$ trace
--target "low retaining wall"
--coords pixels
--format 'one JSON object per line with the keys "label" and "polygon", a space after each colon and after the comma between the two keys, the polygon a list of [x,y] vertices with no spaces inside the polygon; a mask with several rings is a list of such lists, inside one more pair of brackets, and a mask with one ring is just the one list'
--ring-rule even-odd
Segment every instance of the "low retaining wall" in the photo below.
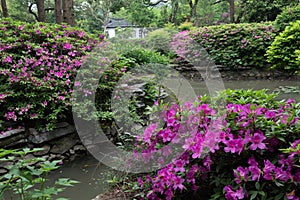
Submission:
{"label": "low retaining wall", "polygon": [[[40,131],[40,132],[33,128],[29,128],[30,135],[26,136],[24,128],[19,128],[7,131],[0,135],[0,148],[10,149],[11,148],[15,149],[18,148],[41,148],[44,150],[27,155],[26,158],[42,157],[48,160],[62,160],[65,162],[71,161],[79,155],[83,155],[87,153],[86,147],[82,143],[76,131],[75,126],[70,124],[66,122],[62,122],[56,124],[55,128],[51,131]],[[12,163],[0,162],[0,174],[3,174],[7,172],[7,166],[14,164]],[[112,142],[114,142],[112,136],[113,132],[115,132],[114,128],[106,129],[106,136],[111,139]]]}
{"label": "low retaining wall", "polygon": [[260,70],[252,68],[242,68],[234,70],[223,66],[217,65],[212,69],[207,70],[205,66],[203,67],[197,67],[190,65],[185,62],[180,63],[175,63],[170,66],[179,71],[184,77],[190,80],[196,79],[199,80],[204,80],[202,76],[207,73],[211,74],[213,76],[210,78],[221,78],[225,81],[238,80],[300,80],[300,74],[292,74],[281,71],[274,70],[268,69],[264,70],[260,69]]}

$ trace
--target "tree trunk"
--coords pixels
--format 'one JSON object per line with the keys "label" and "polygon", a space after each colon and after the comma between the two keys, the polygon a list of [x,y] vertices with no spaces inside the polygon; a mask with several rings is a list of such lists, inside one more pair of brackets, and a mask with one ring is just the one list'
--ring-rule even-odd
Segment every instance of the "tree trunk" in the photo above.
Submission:
{"label": "tree trunk", "polygon": [[189,0],[188,3],[189,1],[190,10],[191,18],[195,19],[194,20],[194,25],[197,26],[199,25],[197,11],[197,7],[199,0],[195,0],[193,3],[193,0]]}
{"label": "tree trunk", "polygon": [[234,0],[229,0],[230,8],[230,23],[235,23],[235,15],[234,17],[235,13],[235,9]]}
{"label": "tree trunk", "polygon": [[61,24],[62,22],[62,4],[61,0],[55,0],[55,10],[56,22],[57,24]]}
{"label": "tree trunk", "polygon": [[36,0],[36,2],[38,13],[38,21],[41,22],[45,22],[46,20],[45,9],[44,4],[44,0]]}
{"label": "tree trunk", "polygon": [[177,23],[177,14],[179,6],[179,4],[178,0],[175,0],[175,2],[172,2],[172,10],[170,20],[171,24],[172,22],[176,27]]}
{"label": "tree trunk", "polygon": [[4,17],[6,17],[4,18],[9,17],[8,11],[6,3],[6,0],[1,0],[1,5],[3,18]]}
{"label": "tree trunk", "polygon": [[193,12],[194,24],[197,28],[199,25],[198,17],[197,8],[198,0],[195,0],[195,5],[194,3]]}
{"label": "tree trunk", "polygon": [[63,7],[63,22],[64,22],[70,25],[70,26],[74,26],[75,25],[74,12],[74,1],[72,0],[63,0],[62,9]]}

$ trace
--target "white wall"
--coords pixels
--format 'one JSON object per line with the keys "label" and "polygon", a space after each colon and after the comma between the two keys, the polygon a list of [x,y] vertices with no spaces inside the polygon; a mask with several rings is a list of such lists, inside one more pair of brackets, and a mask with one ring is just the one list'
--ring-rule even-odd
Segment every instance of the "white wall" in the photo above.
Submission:
{"label": "white wall", "polygon": [[115,37],[115,28],[108,28],[106,29],[108,36],[108,38],[111,38]]}
{"label": "white wall", "polygon": [[[135,38],[144,38],[146,35],[147,34],[146,29],[142,28],[132,28],[132,37]],[[107,28],[107,30],[108,38],[112,38],[116,36],[116,28]]]}

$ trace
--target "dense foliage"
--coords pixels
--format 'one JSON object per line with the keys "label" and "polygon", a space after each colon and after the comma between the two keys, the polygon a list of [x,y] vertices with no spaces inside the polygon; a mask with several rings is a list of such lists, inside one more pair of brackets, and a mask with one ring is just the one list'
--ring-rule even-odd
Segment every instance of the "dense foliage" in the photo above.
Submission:
{"label": "dense foliage", "polygon": [[284,9],[282,13],[277,16],[275,21],[274,24],[276,28],[277,28],[281,31],[283,31],[287,25],[288,26],[291,22],[294,22],[298,20],[300,20],[300,3],[298,6],[292,7],[288,7],[285,9]]}
{"label": "dense foliage", "polygon": [[287,26],[283,32],[282,32],[277,36],[267,52],[268,57],[268,61],[271,63],[273,68],[293,72],[299,72],[300,70],[300,20],[297,21],[292,23],[291,22],[290,26]]}
{"label": "dense foliage", "polygon": [[[201,97],[194,102],[187,102],[162,107],[161,119],[165,126],[159,127],[157,123],[149,125],[142,136],[138,140],[139,150],[147,155],[145,162],[156,162],[150,158],[156,152],[161,152],[161,160],[175,153],[174,148],[171,152],[167,144],[179,145],[176,152],[183,152],[178,158],[174,159],[171,163],[152,174],[139,177],[131,189],[136,195],[146,199],[171,199],[175,198],[194,199],[226,199],[230,200],[243,199],[263,199],[267,200],[280,199],[299,199],[300,193],[299,187],[300,181],[299,156],[300,143],[299,138],[300,126],[299,122],[300,112],[300,104],[291,99],[279,102],[274,100],[275,94],[266,95],[266,91],[237,91],[227,90],[217,98],[215,103],[211,102],[205,97]],[[220,102],[228,100],[223,109],[219,107]],[[271,101],[266,102],[266,98]]]}
{"label": "dense foliage", "polygon": [[[272,25],[268,24],[227,24],[229,25],[212,26],[199,28],[191,31],[189,35],[192,39],[202,47],[206,49],[210,56],[215,62],[217,64],[226,66],[231,68],[248,67],[263,67],[267,64],[265,55],[267,48],[273,41],[277,31]],[[180,37],[181,33],[180,33],[176,36],[175,35],[173,42],[177,43],[176,42],[177,38],[176,37]]]}
{"label": "dense foliage", "polygon": [[[61,178],[55,181],[54,185],[46,185],[46,182],[48,182],[48,176],[51,171],[57,170],[62,163],[62,160],[56,160],[48,161],[44,158],[32,158],[28,156],[44,149],[37,149],[39,148],[31,149],[26,148],[22,150],[12,150],[0,149],[0,154],[1,162],[2,166],[8,168],[8,172],[5,174],[0,176],[0,198],[10,199],[12,200],[17,198],[21,200],[49,200],[55,195],[63,191],[67,187],[73,186],[78,181],[71,180],[68,178]],[[57,198],[61,200],[66,200],[66,198]],[[10,165],[8,163],[14,163]]]}
{"label": "dense foliage", "polygon": [[240,7],[238,11],[238,18],[239,22],[259,22],[274,21],[278,14],[280,14],[283,9],[288,6],[292,6],[297,4],[300,2],[297,0],[267,0],[263,1],[257,0],[241,0],[240,3]]}
{"label": "dense foliage", "polygon": [[[135,70],[142,69],[138,66],[143,66],[152,63],[168,64],[168,58],[153,50],[144,49],[140,48],[134,48],[126,47],[121,55],[121,53],[115,58],[109,56],[105,57],[106,61],[105,66],[97,65],[99,64],[89,66],[89,71],[96,70],[102,70],[99,82],[96,80],[98,84],[96,91],[95,97],[96,97],[95,103],[96,109],[96,113],[90,113],[88,109],[92,102],[91,101],[85,102],[85,101],[80,103],[81,106],[73,107],[73,111],[74,111],[86,120],[91,119],[101,120],[100,121],[104,129],[107,125],[111,125],[114,119],[118,118],[119,119],[123,117],[120,113],[125,113],[119,110],[123,109],[127,110],[127,108],[118,107],[114,109],[111,108],[112,101],[118,100],[121,98],[117,91],[125,89],[118,89],[121,83],[118,81],[125,81],[124,84],[129,84],[131,79],[138,78],[142,77],[133,77],[130,75],[133,72],[129,72],[132,68],[135,72]],[[136,111],[135,99],[132,97],[127,107],[131,107],[130,113],[138,118]],[[82,85],[87,85],[85,84],[92,81],[87,79],[80,83],[76,83],[76,89],[82,91],[80,90],[86,91],[87,88],[81,88]],[[126,80],[126,73],[130,74],[129,75],[127,82]],[[151,105],[155,101],[150,98],[150,99]],[[89,76],[89,75],[83,72],[84,75]],[[148,88],[144,87],[145,91]],[[108,48],[112,47],[110,44]],[[145,93],[145,98],[147,95]]]}
{"label": "dense foliage", "polygon": [[147,47],[163,53],[166,53],[170,51],[170,43],[172,39],[174,34],[178,32],[177,31],[173,29],[163,28],[165,29],[158,29],[151,32],[147,35],[145,44]]}
{"label": "dense foliage", "polygon": [[0,120],[22,121],[26,123],[30,121],[35,121],[41,125],[47,124],[47,128],[51,128],[54,122],[65,117],[70,109],[70,101],[74,78],[76,75],[76,70],[81,66],[82,60],[101,40],[103,38],[97,38],[87,34],[79,29],[69,27],[65,25],[53,25],[42,23],[37,23],[33,24],[7,19],[0,20],[0,51],[1,55],[0,62],[0,79],[1,83],[0,90]]}

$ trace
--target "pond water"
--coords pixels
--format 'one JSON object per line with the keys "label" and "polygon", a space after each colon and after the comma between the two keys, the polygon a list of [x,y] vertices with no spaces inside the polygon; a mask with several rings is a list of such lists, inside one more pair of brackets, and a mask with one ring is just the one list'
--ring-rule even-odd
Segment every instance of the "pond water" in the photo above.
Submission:
{"label": "pond water", "polygon": [[[63,167],[54,173],[51,174],[52,181],[60,177],[68,177],[72,179],[82,182],[78,184],[73,188],[69,188],[62,193],[60,193],[59,197],[65,197],[71,200],[89,200],[93,198],[99,194],[103,193],[109,189],[106,180],[109,178],[112,171],[107,167],[99,163],[96,159],[91,156],[84,156],[75,160],[74,162],[65,164]],[[300,86],[300,81],[285,81],[263,80],[254,80],[252,81],[230,81],[224,82],[225,88],[238,89],[261,89],[266,88],[272,90],[270,91],[277,89],[281,86],[285,86],[289,87]],[[196,95],[207,93],[207,89],[204,82],[191,81],[190,83],[195,90]],[[294,93],[281,94],[279,98],[282,99],[294,98],[296,101],[300,102],[300,93]]]}

